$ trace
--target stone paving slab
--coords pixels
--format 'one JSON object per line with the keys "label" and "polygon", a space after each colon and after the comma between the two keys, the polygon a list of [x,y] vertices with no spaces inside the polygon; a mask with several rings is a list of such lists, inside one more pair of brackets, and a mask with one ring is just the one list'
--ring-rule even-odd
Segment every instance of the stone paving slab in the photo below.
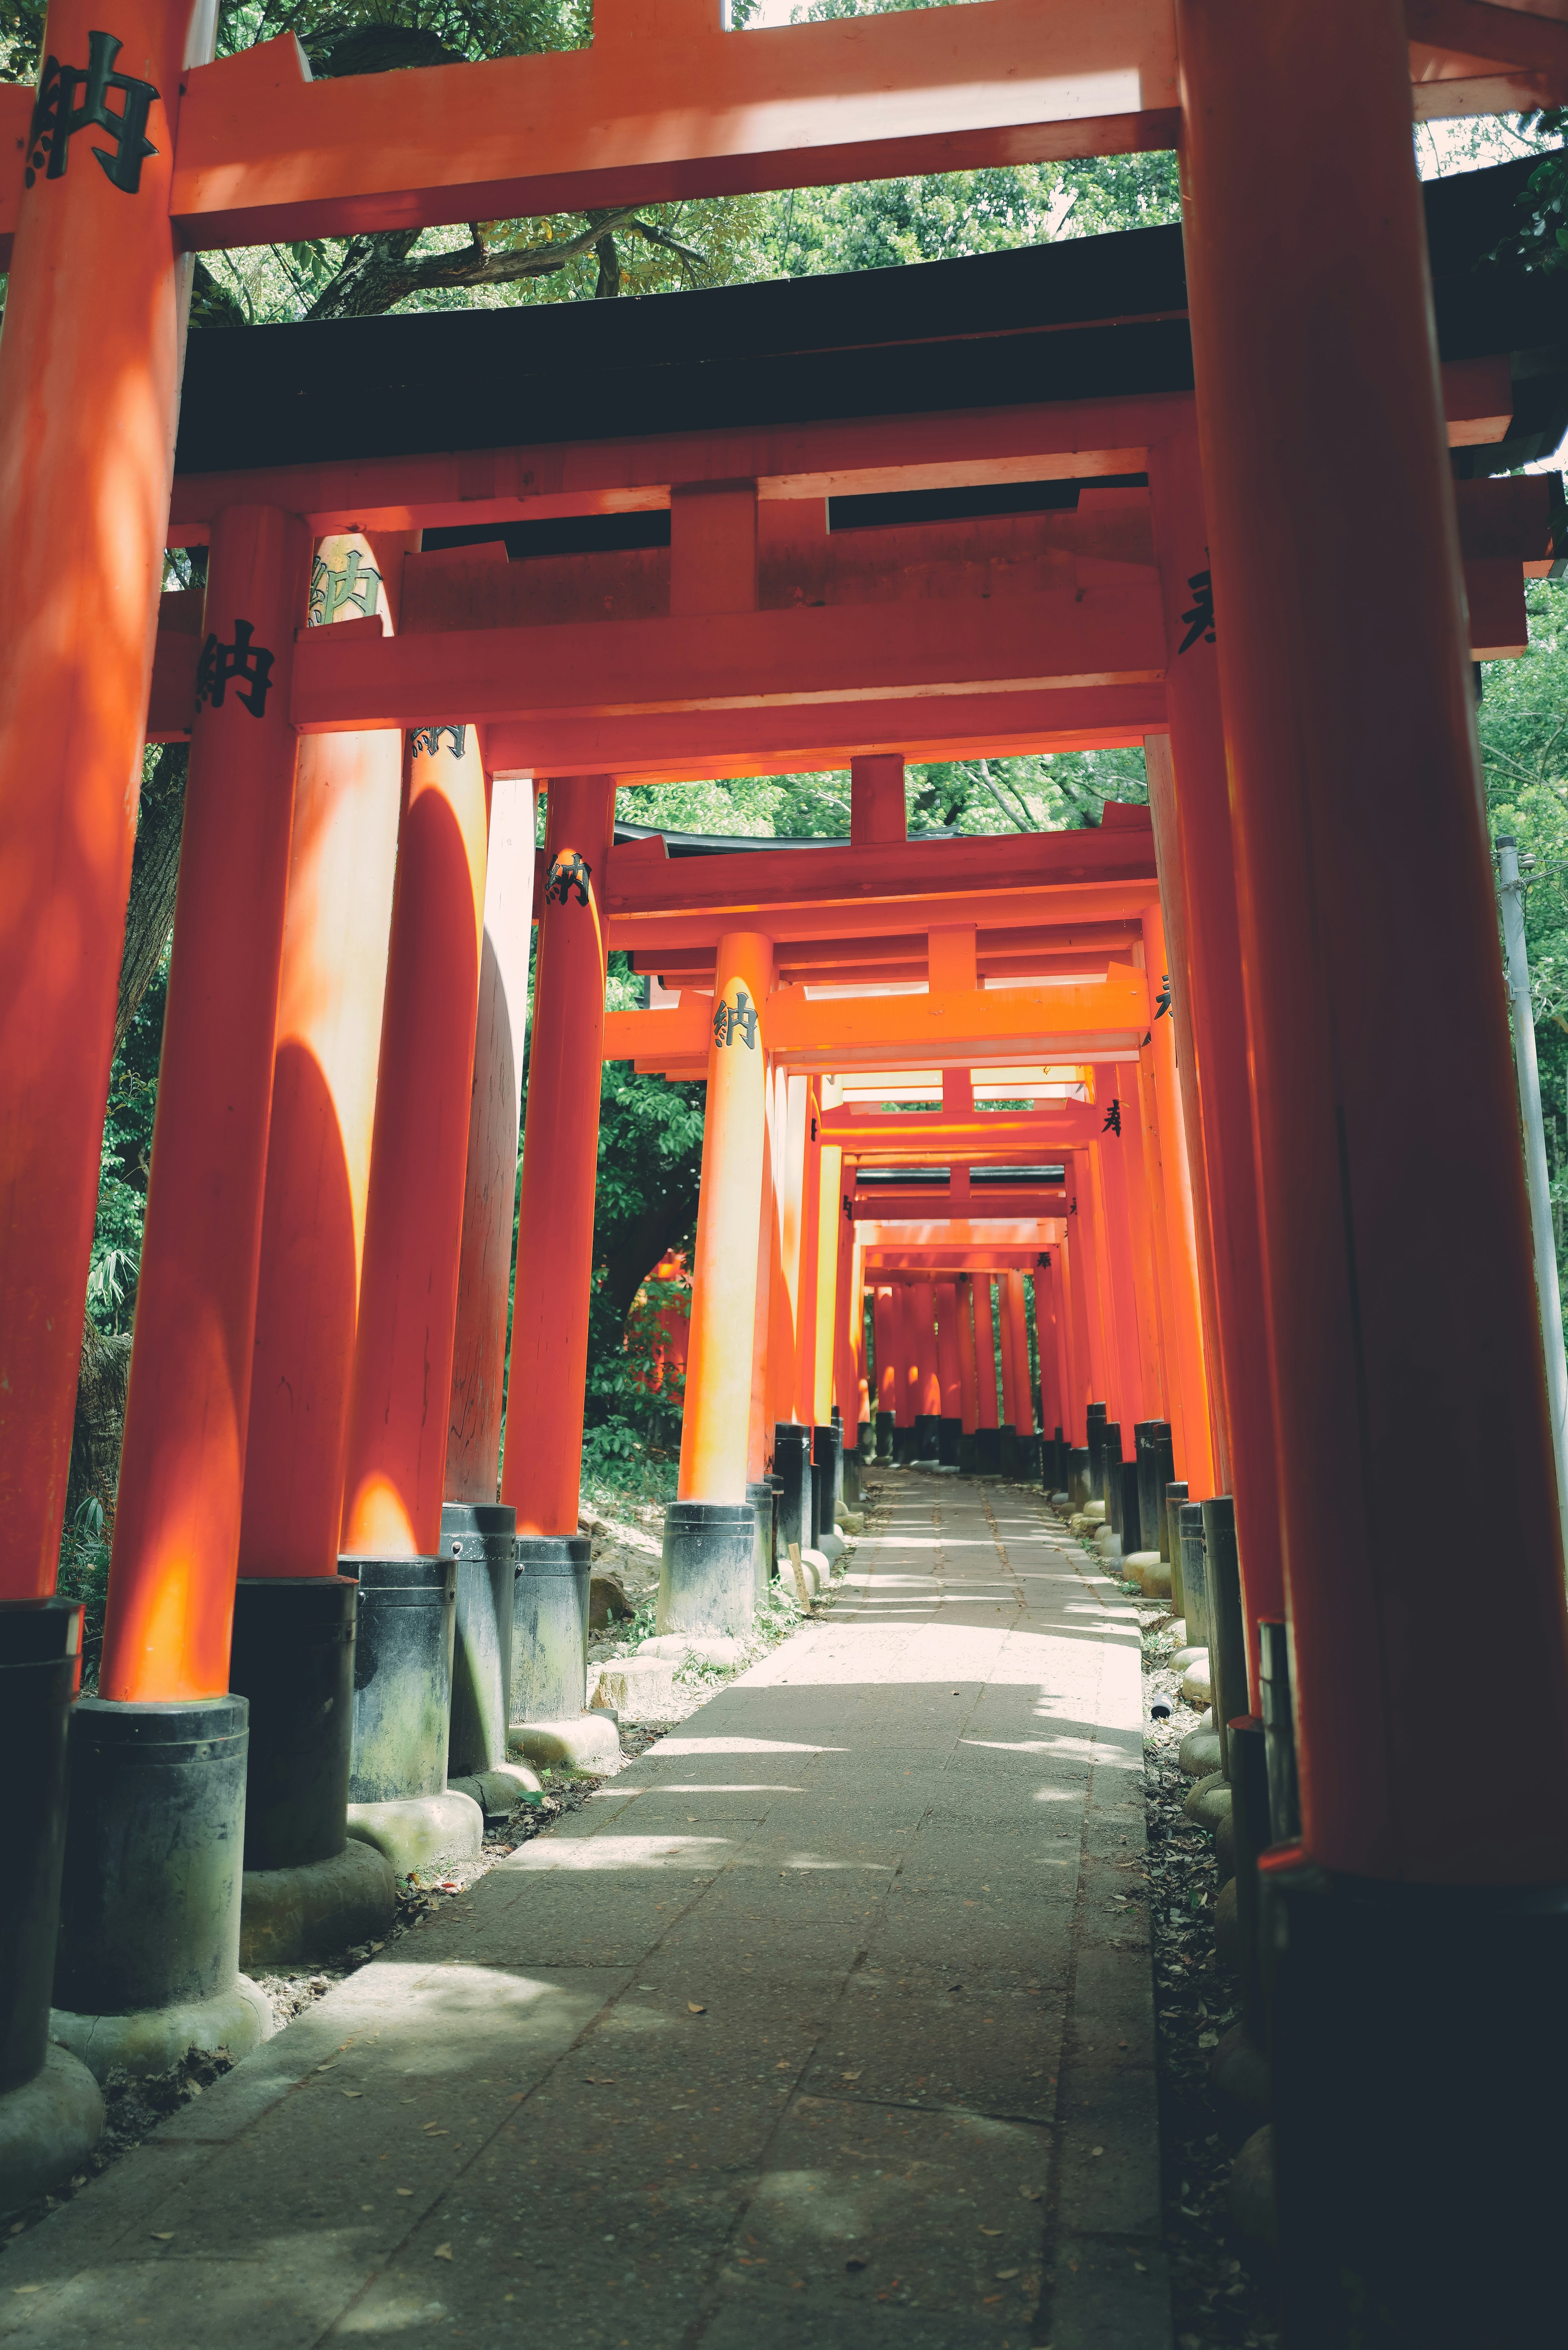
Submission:
{"label": "stone paving slab", "polygon": [[599,1794],[334,1991],[0,2259],[0,2339],[47,2350],[299,2350],[366,2339],[632,2350],[1169,2350],[1169,2293],[1163,2256],[1141,1787],[1141,1695],[1137,1616],[1023,1488],[885,1475],[882,1527],[859,1544],[834,1607],[711,1700]]}

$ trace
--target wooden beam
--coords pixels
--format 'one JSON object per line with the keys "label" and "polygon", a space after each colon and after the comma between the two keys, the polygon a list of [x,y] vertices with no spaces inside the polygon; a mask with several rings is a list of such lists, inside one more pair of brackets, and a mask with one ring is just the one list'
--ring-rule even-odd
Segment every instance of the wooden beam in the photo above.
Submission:
{"label": "wooden beam", "polygon": [[1102,1105],[1061,1102],[1032,1113],[982,1112],[971,1118],[954,1119],[939,1113],[905,1112],[893,1116],[844,1109],[826,1110],[819,1120],[819,1139],[855,1152],[858,1160],[888,1163],[926,1156],[956,1157],[967,1163],[1001,1161],[1022,1150],[1047,1151],[1080,1148],[1097,1140],[1106,1117]]}

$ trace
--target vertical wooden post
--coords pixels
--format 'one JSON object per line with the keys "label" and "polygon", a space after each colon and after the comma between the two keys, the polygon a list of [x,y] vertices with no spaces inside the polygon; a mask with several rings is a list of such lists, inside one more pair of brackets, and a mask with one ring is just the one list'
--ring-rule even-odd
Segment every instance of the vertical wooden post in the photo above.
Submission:
{"label": "vertical wooden post", "polygon": [[1032,1438],[1035,1432],[1035,1405],[1027,1327],[1023,1274],[1021,1269],[1012,1266],[1004,1275],[1005,1299],[1004,1330],[1012,1351],[1013,1365],[1014,1428],[1021,1438]]}
{"label": "vertical wooden post", "polygon": [[[337,1575],[348,1426],[394,876],[402,764],[401,734],[390,730],[306,737],[299,751],[279,991],[240,1550],[240,1575],[294,1578]],[[320,541],[312,570],[314,624],[394,617],[402,547],[383,557],[360,533]]]}
{"label": "vertical wooden post", "polygon": [[680,1499],[735,1503],[745,1500],[753,1350],[736,1336],[754,1332],[765,1149],[766,1020],[773,979],[773,941],[759,932],[725,933],[718,943],[708,1080],[679,1490]]}
{"label": "vertical wooden post", "polygon": [[900,755],[867,755],[851,761],[851,844],[857,847],[903,842],[907,837],[905,762]]}
{"label": "vertical wooden post", "polygon": [[192,731],[151,1175],[99,1683],[100,1695],[119,1700],[214,1697],[228,1690],[277,1008],[297,746],[287,707],[295,629],[306,605],[311,543],[303,522],[269,507],[227,508],[213,523],[203,622],[211,658]]}
{"label": "vertical wooden post", "polygon": [[550,779],[546,823],[546,879],[536,964],[536,995],[531,1039],[502,1494],[517,1512],[518,1535],[570,1537],[577,1526],[597,1172],[607,955],[601,902],[614,827],[615,779],[607,775]]}
{"label": "vertical wooden post", "polygon": [[1150,1045],[1146,1051],[1154,1093],[1155,1119],[1151,1133],[1158,1154],[1171,1309],[1168,1326],[1173,1378],[1182,1400],[1182,1449],[1178,1457],[1192,1500],[1209,1499],[1217,1489],[1208,1358],[1205,1347],[1197,1215],[1187,1148],[1187,1125],[1179,1088],[1174,989],[1169,981],[1169,953],[1160,909],[1150,908],[1144,916],[1146,963],[1158,996],[1168,1000],[1152,1023]]}
{"label": "vertical wooden post", "polygon": [[68,70],[54,102],[75,108],[97,61],[117,78],[102,94],[117,127],[63,130],[10,161],[22,185],[0,353],[0,1599],[32,1600],[53,1592],[65,1503],[82,1324],[168,512],[183,332],[181,291],[189,267],[171,240],[168,213],[182,68],[211,52],[187,50],[191,0],[128,0],[107,33],[88,0],[55,0],[46,19],[45,55]]}
{"label": "vertical wooden post", "polygon": [[776,1247],[776,1231],[772,1122],[772,1071],[764,1076],[763,1155],[757,1249],[747,1468],[747,1483],[761,1482],[770,1466],[774,1449],[772,1400],[769,1365]]}
{"label": "vertical wooden post", "polygon": [[974,1437],[979,1426],[980,1387],[978,1378],[974,1322],[974,1278],[970,1274],[961,1276],[956,1285],[958,1346],[960,1363],[961,1410],[962,1431],[966,1436]]}
{"label": "vertical wooden post", "polygon": [[796,1293],[796,1341],[794,1419],[806,1427],[815,1426],[815,1390],[817,1369],[818,1274],[822,1147],[819,1135],[820,1100],[815,1079],[807,1079],[805,1097],[800,1181],[798,1278]]}
{"label": "vertical wooden post", "polygon": [[973,1285],[974,1337],[978,1397],[977,1426],[980,1430],[995,1430],[999,1425],[995,1335],[993,1317],[992,1275],[988,1271],[976,1274]]}
{"label": "vertical wooden post", "polygon": [[[1189,310],[1204,469],[1253,1094],[1280,1524],[1293,1650],[1303,1845],[1267,1871],[1275,1955],[1272,2067],[1283,2310],[1292,2345],[1536,2337],[1560,2303],[1556,2168],[1540,2162],[1538,2118],[1568,2093],[1562,2034],[1532,2034],[1526,2064],[1472,2066],[1458,2087],[1429,2063],[1459,1980],[1479,2012],[1535,2015],[1562,1975],[1568,1941],[1568,1633],[1561,1535],[1476,737],[1473,686],[1419,192],[1411,155],[1408,31],[1399,0],[1298,0],[1262,12],[1247,0],[1178,0]],[[1430,1706],[1459,1617],[1476,1685],[1508,1690],[1509,1800],[1463,1772],[1432,1802]],[[1452,1247],[1445,1213],[1459,1185],[1471,1203],[1462,1284],[1433,1277]],[[1506,1606],[1475,1605],[1477,1527],[1507,1565]],[[1440,1449],[1443,1505],[1410,1528],[1410,1479]],[[1228,1365],[1238,1516],[1251,1461]],[[1469,1113],[1459,1126],[1430,1116],[1460,1068]],[[1289,226],[1257,199],[1264,182],[1300,192]],[[1431,1017],[1432,944],[1443,960],[1443,1017]],[[1456,2141],[1486,2147],[1487,2160],[1454,2172]],[[1387,596],[1381,567],[1397,547],[1401,593]]]}
{"label": "vertical wooden post", "polygon": [[480,987],[469,1129],[445,1486],[446,1499],[489,1505],[498,1492],[506,1335],[514,1222],[535,871],[535,789],[531,780],[498,776],[492,784]]}
{"label": "vertical wooden post", "polygon": [[410,740],[390,929],[343,1499],[341,1549],[390,1558],[434,1556],[441,1534],[485,897],[488,815],[486,780],[475,730],[455,726],[421,729]]}
{"label": "vertical wooden post", "polygon": [[[841,1206],[843,1152],[840,1146],[819,1144],[816,1154],[814,1347],[811,1374],[811,1425],[828,1425],[833,1403],[839,1324],[838,1311],[840,1242],[846,1226]],[[835,1107],[839,1088],[832,1077],[819,1079],[821,1109]]]}

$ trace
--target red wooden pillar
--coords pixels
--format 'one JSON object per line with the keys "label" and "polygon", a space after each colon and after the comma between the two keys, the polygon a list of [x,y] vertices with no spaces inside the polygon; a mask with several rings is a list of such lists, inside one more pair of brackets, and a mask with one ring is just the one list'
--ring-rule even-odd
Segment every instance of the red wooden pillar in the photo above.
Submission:
{"label": "red wooden pillar", "polygon": [[711,1041],[679,1489],[681,1501],[737,1503],[745,1500],[753,1349],[737,1341],[738,1334],[754,1334],[759,1235],[764,1171],[767,1005],[773,984],[773,941],[758,932],[734,932],[719,941]]}
{"label": "red wooden pillar", "polygon": [[961,1376],[958,1328],[958,1292],[954,1281],[939,1281],[932,1284],[936,1315],[940,1415],[944,1419],[962,1421]]}
{"label": "red wooden pillar", "polygon": [[753,1328],[753,1347],[747,1482],[761,1482],[771,1465],[774,1448],[774,1427],[769,1366],[776,1231],[772,1121],[773,1079],[771,1069],[764,1079],[763,1162],[757,1242],[756,1284]]}
{"label": "red wooden pillar", "polygon": [[288,716],[294,629],[306,605],[311,542],[303,523],[271,507],[240,507],[215,517],[210,548],[203,629],[214,657],[192,732],[154,1138],[99,1684],[104,1698],[160,1700],[217,1696],[228,1689],[273,1076],[273,1056],[298,741]]}
{"label": "red wooden pillar", "polygon": [[1069,1229],[1075,1243],[1075,1278],[1082,1308],[1091,1401],[1106,1401],[1108,1417],[1116,1417],[1115,1370],[1109,1353],[1106,1314],[1102,1304],[1105,1295],[1102,1224],[1097,1210],[1097,1179],[1095,1150],[1085,1148],[1067,1155],[1070,1168]]}
{"label": "red wooden pillar", "polygon": [[536,997],[532,1025],[502,1498],[516,1509],[519,1536],[571,1537],[577,1526],[597,1152],[607,957],[601,900],[614,825],[615,780],[609,775],[552,778],[546,827],[546,882],[536,964]]}
{"label": "red wooden pillar", "polygon": [[936,1328],[936,1303],[933,1284],[929,1276],[919,1276],[910,1283],[909,1298],[913,1319],[912,1332],[916,1368],[917,1417],[935,1421],[941,1415],[942,1391]]}
{"label": "red wooden pillar", "polygon": [[1153,1097],[1154,1119],[1145,1118],[1158,1212],[1162,1216],[1170,1310],[1167,1325],[1167,1345],[1172,1379],[1181,1400],[1181,1443],[1175,1459],[1195,1501],[1217,1492],[1209,1366],[1204,1341],[1198,1229],[1177,1063],[1177,1017],[1163,918],[1159,908],[1150,908],[1144,916],[1146,963],[1165,1008],[1151,1023],[1151,1041],[1143,1056]]}
{"label": "red wooden pillar", "polygon": [[[1273,2082],[1285,2318],[1292,2345],[1534,2338],[1555,2322],[1559,2166],[1541,2162],[1539,2122],[1568,2092],[1563,2034],[1532,2030],[1524,2062],[1469,2067],[1459,2085],[1429,2062],[1459,1981],[1478,2013],[1547,2014],[1568,1953],[1568,1639],[1559,1519],[1476,740],[1473,687],[1410,117],[1408,30],[1399,0],[1300,0],[1262,12],[1245,0],[1179,0],[1189,308],[1204,458],[1254,1096],[1286,1596],[1292,1627],[1305,1860],[1272,1867]],[[1476,1685],[1507,1690],[1508,1799],[1461,1771],[1432,1799],[1430,1691],[1442,1685],[1456,1620]],[[1473,1203],[1462,1283],[1433,1277],[1453,1249],[1448,1211],[1460,1185]],[[1490,1559],[1506,1563],[1506,1605],[1476,1605],[1478,1527]],[[1466,1118],[1433,1118],[1456,1068],[1465,1072]],[[1442,1503],[1410,1523],[1412,1487],[1435,1474]],[[1297,192],[1288,221],[1258,196],[1266,184]],[[1434,941],[1443,972],[1442,1017],[1431,1003]],[[1457,2175],[1455,2142],[1486,2149]]]}
{"label": "red wooden pillar", "polygon": [[475,730],[454,726],[421,729],[409,745],[391,920],[343,1501],[342,1550],[392,1558],[434,1556],[441,1534],[484,909],[488,815],[486,780]]}
{"label": "red wooden pillar", "polygon": [[820,1103],[816,1079],[807,1080],[800,1183],[798,1280],[796,1294],[796,1325],[794,1419],[807,1427],[815,1426],[819,1287],[820,1211],[822,1148],[819,1137]]}
{"label": "red wooden pillar", "polygon": [[191,1],[128,0],[108,30],[88,0],[55,0],[46,21],[45,55],[75,75],[54,88],[56,102],[77,108],[96,61],[114,76],[102,94],[115,124],[71,130],[10,158],[20,200],[0,350],[0,1599],[34,1600],[53,1593],[66,1493],[81,1331],[167,520],[183,330],[180,294],[186,269],[169,234],[168,213],[182,68],[211,52],[187,49]]}
{"label": "red wooden pillar", "polygon": [[1103,1247],[1108,1317],[1114,1321],[1115,1386],[1116,1410],[1109,1416],[1119,1420],[1127,1433],[1129,1457],[1132,1427],[1148,1415],[1145,1409],[1143,1367],[1134,1276],[1134,1255],[1127,1184],[1125,1128],[1128,1124],[1119,1095],[1120,1071],[1115,1065],[1096,1068],[1096,1104],[1123,1121],[1124,1132],[1106,1130],[1093,1150],[1100,1179],[1096,1205],[1104,1202]]}
{"label": "red wooden pillar", "polygon": [[1047,1439],[1054,1438],[1056,1428],[1064,1425],[1057,1333],[1057,1288],[1056,1265],[1053,1256],[1033,1275],[1036,1349],[1039,1369],[1040,1404],[1043,1432]]}
{"label": "red wooden pillar", "polygon": [[855,1313],[861,1297],[853,1227],[845,1195],[854,1180],[853,1162],[841,1170],[837,1202],[836,1284],[834,1330],[833,1399],[840,1409],[847,1450],[853,1452],[857,1447],[861,1401],[857,1348],[855,1342]]}
{"label": "red wooden pillar", "polygon": [[997,1284],[997,1306],[1002,1428],[1018,1432],[1023,1407],[1018,1392],[1017,1354],[1012,1322],[1011,1302],[1007,1273],[999,1274]]}
{"label": "red wooden pillar", "polygon": [[979,1388],[973,1315],[974,1283],[971,1275],[965,1274],[956,1283],[957,1328],[960,1365],[961,1429],[964,1435],[973,1438],[979,1426]]}
{"label": "red wooden pillar", "polygon": [[498,1490],[507,1318],[514,1232],[535,872],[535,790],[531,780],[501,776],[492,785],[480,988],[470,1114],[445,1486],[446,1499],[477,1504],[493,1504]]}
{"label": "red wooden pillar", "polygon": [[909,1276],[899,1276],[893,1284],[894,1315],[898,1346],[896,1424],[899,1430],[913,1430],[916,1421],[919,1368],[915,1349],[914,1284]]}
{"label": "red wooden pillar", "polygon": [[890,1417],[896,1425],[900,1394],[899,1365],[900,1299],[896,1286],[879,1281],[874,1290],[873,1324],[877,1409],[879,1434],[878,1455],[885,1457],[881,1438]]}
{"label": "red wooden pillar", "polygon": [[[402,763],[401,734],[389,731],[306,737],[299,750],[279,991],[241,1534],[242,1576],[333,1576],[337,1570],[346,1446],[396,855]],[[388,624],[395,608],[375,549],[360,534],[321,541],[313,569],[312,602],[318,615],[345,623],[376,613]]]}
{"label": "red wooden pillar", "polygon": [[[977,1426],[980,1430],[995,1431],[1000,1425],[992,1277],[988,1271],[976,1275],[973,1286],[974,1331],[978,1402]],[[994,1457],[984,1465],[996,1466]]]}
{"label": "red wooden pillar", "polygon": [[1214,1282],[1216,1336],[1224,1372],[1227,1453],[1245,1595],[1254,1701],[1258,1697],[1255,1620],[1283,1612],[1275,1429],[1253,1124],[1254,1060],[1249,1042],[1224,720],[1217,649],[1200,633],[1183,654],[1192,593],[1189,581],[1207,572],[1209,534],[1195,433],[1189,432],[1149,454],[1150,476],[1169,658],[1168,691],[1173,785],[1157,759],[1148,769],[1158,841],[1175,830],[1201,1127]]}
{"label": "red wooden pillar", "polygon": [[1035,1432],[1035,1403],[1028,1336],[1023,1274],[1016,1267],[1009,1269],[1004,1277],[1005,1299],[1004,1329],[1011,1346],[1014,1369],[1014,1425],[1019,1437],[1031,1438]]}

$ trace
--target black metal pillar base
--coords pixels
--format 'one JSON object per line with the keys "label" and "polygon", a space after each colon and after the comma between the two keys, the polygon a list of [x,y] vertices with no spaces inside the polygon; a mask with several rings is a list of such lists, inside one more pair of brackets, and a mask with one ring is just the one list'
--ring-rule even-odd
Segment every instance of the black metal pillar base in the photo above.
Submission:
{"label": "black metal pillar base", "polygon": [[[1275,1847],[1259,1871],[1272,1970],[1272,2050],[1282,2313],[1291,2350],[1460,2350],[1460,2345],[1546,2343],[1563,2334],[1562,2218],[1568,2172],[1558,2120],[1568,2103],[1568,2039],[1554,2023],[1568,1968],[1568,1886],[1531,1888],[1409,1886],[1329,1874],[1290,1847]],[[1467,2013],[1482,2022],[1484,2041],[1466,2061],[1452,2061],[1457,1988]],[[1505,2017],[1523,2027],[1517,2039],[1499,2029]]]}
{"label": "black metal pillar base", "polygon": [[811,1458],[811,1430],[802,1423],[776,1423],[774,1434],[774,1469],[783,1480],[779,1515],[779,1539],[782,1556],[787,1556],[789,1544],[794,1543],[802,1552],[813,1546],[814,1515]]}
{"label": "black metal pillar base", "polygon": [[774,1571],[774,1490],[771,1482],[764,1480],[747,1483],[746,1499],[753,1511],[755,1523],[753,1554],[753,1604],[759,1606],[767,1598]]}
{"label": "black metal pillar base", "polygon": [[1088,1461],[1089,1500],[1101,1500],[1105,1498],[1102,1478],[1102,1461],[1104,1430],[1108,1416],[1108,1408],[1105,1402],[1091,1402],[1086,1409],[1086,1448]]}
{"label": "black metal pillar base", "polygon": [[587,1536],[524,1536],[517,1538],[513,1635],[511,1720],[514,1726],[570,1720],[585,1712],[587,1702],[587,1663],[591,1544]]}
{"label": "black metal pillar base", "polygon": [[893,1461],[897,1465],[907,1467],[912,1464],[917,1453],[917,1430],[911,1422],[908,1425],[896,1425],[894,1434]]}
{"label": "black metal pillar base", "polygon": [[406,1800],[443,1794],[447,1786],[457,1563],[449,1557],[383,1558],[368,1555],[341,1555],[338,1565],[358,1586],[354,1676],[353,1728],[348,1798],[355,1804]]}
{"label": "black metal pillar base", "polygon": [[880,1463],[890,1463],[894,1457],[894,1440],[896,1419],[893,1412],[877,1410],[875,1420],[875,1460]]}
{"label": "black metal pillar base", "polygon": [[237,1582],[230,1672],[231,1692],[247,1700],[249,1733],[244,1809],[244,1866],[247,1871],[296,1867],[335,1856],[346,1846],[354,1684],[357,1584],[347,1576],[244,1577]]}
{"label": "black metal pillar base", "polygon": [[1011,1477],[1016,1475],[1018,1464],[1018,1444],[1016,1430],[1012,1424],[1003,1422],[997,1430],[999,1473]]}
{"label": "black metal pillar base", "polygon": [[979,1472],[978,1433],[973,1431],[962,1431],[960,1436],[958,1466],[961,1473],[971,1475]]}
{"label": "black metal pillar base", "polygon": [[193,2045],[245,2054],[271,2033],[271,2005],[238,1971],[249,1707],[245,1699],[233,1694],[202,1700],[120,1703],[87,1697],[77,1701],[70,1731],[68,1813],[51,2030],[100,2077],[116,2064],[140,2074],[164,2070]]}
{"label": "black metal pillar base", "polygon": [[956,1469],[960,1466],[960,1447],[963,1431],[961,1418],[944,1416],[939,1420],[939,1462],[942,1467]]}
{"label": "black metal pillar base", "polygon": [[[734,1503],[676,1500],[666,1508],[657,1614],[658,1632],[704,1632],[738,1638],[750,1628],[755,1610],[757,1514],[751,1502]],[[822,1473],[830,1480],[831,1463],[826,1463]]]}
{"label": "black metal pillar base", "polygon": [[1067,1452],[1066,1492],[1074,1512],[1083,1512],[1090,1497],[1089,1460],[1087,1449],[1084,1447],[1069,1447]]}
{"label": "black metal pillar base", "polygon": [[440,1554],[456,1564],[456,1583],[448,1779],[476,1776],[506,1765],[516,1556],[515,1510],[507,1505],[447,1502],[442,1508]]}
{"label": "black metal pillar base", "polygon": [[9,1817],[6,1896],[0,1903],[0,2093],[36,2079],[45,2066],[66,1840],[67,1738],[80,1662],[82,1608],[74,1603],[50,1602],[0,1605],[0,1782],[5,1789]]}
{"label": "black metal pillar base", "polygon": [[852,1448],[847,1444],[845,1426],[839,1407],[836,1405],[831,1409],[828,1434],[833,1449],[834,1484],[833,1498],[836,1509],[845,1505],[844,1474],[846,1451]]}
{"label": "black metal pillar base", "polygon": [[815,1546],[835,1555],[836,1539],[836,1511],[842,1500],[842,1462],[843,1433],[841,1422],[834,1421],[813,1427],[814,1491],[816,1525]]}
{"label": "black metal pillar base", "polygon": [[1001,1463],[1000,1431],[998,1428],[981,1427],[976,1431],[975,1440],[978,1473],[992,1475],[1000,1473]]}
{"label": "black metal pillar base", "polygon": [[919,1413],[916,1419],[916,1459],[923,1462],[938,1463],[940,1458],[940,1416],[932,1413]]}

